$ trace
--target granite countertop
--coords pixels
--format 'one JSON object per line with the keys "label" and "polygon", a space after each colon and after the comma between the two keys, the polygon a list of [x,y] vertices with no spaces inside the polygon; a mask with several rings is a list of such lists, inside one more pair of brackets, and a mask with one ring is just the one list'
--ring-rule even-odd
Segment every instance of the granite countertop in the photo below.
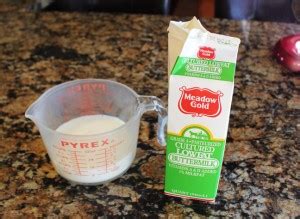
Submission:
{"label": "granite countertop", "polygon": [[93,216],[157,217],[165,217],[180,218],[185,216],[268,217],[293,218],[300,215],[299,200],[299,136],[300,100],[299,96],[300,80],[299,75],[290,73],[278,64],[271,55],[271,50],[278,39],[286,35],[300,32],[300,25],[265,22],[243,22],[213,19],[202,21],[209,31],[240,37],[242,42],[239,53],[228,140],[216,204],[207,204],[195,201],[165,196],[163,192],[164,174],[165,148],[158,145],[155,134],[156,124],[155,114],[149,113],[142,117],[136,158],[132,166],[124,176],[105,185],[88,187],[71,185],[57,174],[53,168],[44,147],[38,130],[30,120],[24,118],[24,112],[29,105],[48,88],[63,82],[80,78],[104,78],[118,81],[129,86],[140,94],[157,96],[167,103],[167,34],[166,29],[171,18],[159,16],[63,13],[45,13],[37,14],[26,12],[1,12],[0,17],[0,210],[0,216],[4,218],[75,216],[86,218]]}

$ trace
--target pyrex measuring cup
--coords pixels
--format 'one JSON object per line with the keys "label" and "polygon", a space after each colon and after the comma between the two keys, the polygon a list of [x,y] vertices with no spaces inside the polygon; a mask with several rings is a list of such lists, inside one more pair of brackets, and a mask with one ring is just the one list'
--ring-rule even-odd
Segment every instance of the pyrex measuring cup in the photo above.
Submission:
{"label": "pyrex measuring cup", "polygon": [[[160,99],[154,96],[139,96],[130,88],[122,84],[108,80],[92,79],[85,79],[83,80],[77,80],[61,84],[54,87],[47,91],[27,109],[25,116],[33,120],[40,132],[50,158],[57,172],[66,179],[74,183],[88,185],[94,185],[103,183],[114,179],[125,173],[130,166],[135,156],[137,143],[140,119],[143,113],[150,110],[154,110],[158,112],[158,132],[157,130],[158,141],[161,145],[165,145],[164,127],[166,123],[167,112]],[[98,114],[117,117],[126,123],[125,124],[111,131],[99,134],[89,135],[76,135],[64,134],[56,130],[60,125],[72,119],[87,115],[100,115]]]}

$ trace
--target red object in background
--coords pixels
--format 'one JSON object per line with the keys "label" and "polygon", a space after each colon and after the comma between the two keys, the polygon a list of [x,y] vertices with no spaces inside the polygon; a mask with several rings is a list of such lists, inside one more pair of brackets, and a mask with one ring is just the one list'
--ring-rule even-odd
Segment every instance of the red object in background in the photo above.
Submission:
{"label": "red object in background", "polygon": [[276,44],[274,50],[274,54],[279,63],[280,63],[288,69],[293,72],[299,72],[300,74],[300,34],[295,34],[297,35],[291,35],[280,39]]}

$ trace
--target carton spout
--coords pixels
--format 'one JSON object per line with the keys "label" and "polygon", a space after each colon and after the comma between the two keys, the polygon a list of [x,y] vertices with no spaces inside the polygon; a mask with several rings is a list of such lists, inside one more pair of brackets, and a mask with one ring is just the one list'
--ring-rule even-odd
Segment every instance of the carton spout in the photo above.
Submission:
{"label": "carton spout", "polygon": [[195,17],[193,17],[193,19],[189,21],[185,22],[177,21],[171,21],[168,28],[168,75],[171,75],[170,74],[178,56],[179,56],[182,50],[184,44],[190,31],[193,29],[197,29],[204,33],[208,32],[202,25],[199,20]]}

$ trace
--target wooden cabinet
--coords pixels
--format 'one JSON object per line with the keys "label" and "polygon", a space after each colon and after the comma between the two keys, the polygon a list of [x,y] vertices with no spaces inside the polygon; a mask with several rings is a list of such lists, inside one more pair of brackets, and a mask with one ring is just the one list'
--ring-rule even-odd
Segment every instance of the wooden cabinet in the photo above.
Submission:
{"label": "wooden cabinet", "polygon": [[179,16],[190,16],[205,17],[209,18],[210,17],[214,17],[215,13],[215,0],[176,0],[178,1],[174,1],[175,6],[174,10],[172,14]]}

